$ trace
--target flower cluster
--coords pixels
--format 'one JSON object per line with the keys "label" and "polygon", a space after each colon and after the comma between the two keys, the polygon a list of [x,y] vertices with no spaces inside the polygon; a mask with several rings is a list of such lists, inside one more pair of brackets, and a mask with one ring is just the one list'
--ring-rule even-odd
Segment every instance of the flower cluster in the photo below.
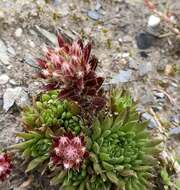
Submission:
{"label": "flower cluster", "polygon": [[91,49],[91,42],[84,46],[81,40],[75,41],[71,44],[65,42],[61,35],[58,36],[59,47],[53,48],[47,48],[44,58],[38,60],[37,62],[41,69],[39,73],[39,76],[44,79],[47,79],[48,83],[44,88],[48,90],[56,89],[60,89],[59,97],[61,98],[74,100],[79,103],[83,107],[85,108],[90,105],[92,109],[98,109],[103,107],[105,103],[104,98],[99,95],[100,89],[103,82],[103,77],[97,76],[95,71],[98,63],[97,58],[94,56],[90,57]]}
{"label": "flower cluster", "polygon": [[65,134],[65,135],[58,137],[54,139],[53,150],[54,151],[52,157],[53,163],[58,166],[59,165],[64,165],[62,166],[66,169],[71,169],[73,168],[78,169],[80,165],[83,161],[88,156],[88,152],[86,150],[84,139],[82,136],[75,136],[72,134]]}
{"label": "flower cluster", "polygon": [[1,154],[0,155],[0,181],[3,181],[8,178],[12,170],[13,164],[12,166],[12,162],[10,157],[7,153],[3,153]]}

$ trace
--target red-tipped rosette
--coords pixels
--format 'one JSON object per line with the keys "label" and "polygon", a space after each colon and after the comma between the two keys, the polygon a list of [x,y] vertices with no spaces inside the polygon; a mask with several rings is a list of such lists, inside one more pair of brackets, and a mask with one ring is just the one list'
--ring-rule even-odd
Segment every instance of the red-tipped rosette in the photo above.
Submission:
{"label": "red-tipped rosette", "polygon": [[83,162],[88,156],[88,151],[87,153],[86,148],[83,136],[74,136],[73,134],[69,133],[70,134],[65,134],[62,136],[56,137],[54,140],[53,148],[53,152],[51,157],[52,161],[55,166],[63,166],[64,169],[74,169],[78,170]]}
{"label": "red-tipped rosette", "polygon": [[12,166],[12,162],[10,157],[11,156],[6,153],[1,153],[0,156],[0,181],[2,181],[6,180],[9,176],[12,170],[13,164]]}

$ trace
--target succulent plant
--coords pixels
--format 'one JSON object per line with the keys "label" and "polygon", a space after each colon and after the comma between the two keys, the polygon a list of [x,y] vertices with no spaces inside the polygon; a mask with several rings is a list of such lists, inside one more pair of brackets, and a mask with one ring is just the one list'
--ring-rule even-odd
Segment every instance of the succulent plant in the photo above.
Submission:
{"label": "succulent plant", "polygon": [[27,133],[18,133],[17,136],[25,140],[24,141],[14,145],[12,145],[8,148],[11,149],[18,149],[21,153],[22,151],[22,157],[26,159],[28,158],[31,160],[27,168],[26,172],[30,171],[35,168],[41,164],[50,157],[49,154],[50,149],[52,145],[52,139],[43,134],[33,131],[31,131]]}
{"label": "succulent plant", "polygon": [[60,185],[60,189],[63,190],[102,190],[107,189],[105,190],[110,190],[111,184],[103,181],[104,180],[100,177],[95,175],[91,176],[88,172],[88,168],[86,168],[86,164],[84,164],[78,171],[76,170],[64,170],[62,171],[57,175],[52,178],[51,183],[53,185]]}
{"label": "succulent plant", "polygon": [[0,156],[0,182],[3,181],[8,178],[11,172],[13,167],[10,155],[6,153],[1,153]]}
{"label": "succulent plant", "polygon": [[50,91],[47,93],[45,93],[41,95],[38,101],[37,100],[33,106],[31,106],[27,107],[22,114],[22,118],[25,125],[31,128],[48,127],[54,127],[59,128],[60,126],[65,128],[66,130],[70,130],[76,132],[74,133],[79,133],[81,129],[82,123],[82,122],[79,116],[77,116],[78,111],[78,107],[73,103],[65,100],[62,101],[58,99],[58,91]]}
{"label": "succulent plant", "polygon": [[[16,135],[24,140],[17,144],[10,146],[9,149],[17,149],[22,153],[22,157],[31,162],[29,162],[26,172],[39,168],[47,171],[51,180],[51,185],[58,185],[61,190],[149,190],[153,184],[149,181],[153,176],[153,169],[157,162],[156,156],[160,151],[158,145],[162,140],[152,138],[146,128],[148,122],[141,122],[137,113],[135,104],[132,99],[126,91],[114,90],[110,91],[110,96],[105,108],[106,100],[103,95],[103,91],[101,88],[104,78],[100,77],[96,74],[97,60],[95,56],[90,56],[91,50],[91,42],[84,46],[81,40],[77,40],[70,44],[65,42],[59,34],[58,39],[59,46],[55,48],[47,48],[45,55],[42,59],[38,59],[39,69],[38,76],[46,80],[48,84],[44,87],[48,92],[40,94],[38,98],[34,101],[32,106],[25,108],[22,114],[22,118],[26,131]],[[2,154],[0,157],[0,179],[1,181],[8,177],[12,167],[11,160],[7,154]]]}
{"label": "succulent plant", "polygon": [[148,131],[146,131],[147,122],[143,123],[136,120],[128,120],[127,117],[125,119],[121,114],[114,117],[107,117],[101,120],[97,119],[95,121],[92,128],[93,132],[92,137],[93,144],[92,145],[92,152],[90,152],[90,158],[93,163],[94,169],[97,175],[105,175],[105,180],[107,180],[114,184],[118,189],[127,190],[148,190],[152,184],[148,180],[152,177],[152,173],[153,167],[157,164],[156,160],[154,156],[160,151],[156,146],[162,141],[158,139],[151,139]]}
{"label": "succulent plant", "polygon": [[128,113],[129,120],[133,120],[139,119],[139,115],[137,111],[136,110],[136,106],[135,102],[133,102],[132,98],[126,90],[122,89],[123,90],[116,89],[112,89],[110,92],[110,108],[112,111],[112,113],[118,113],[120,115],[126,114]]}
{"label": "succulent plant", "polygon": [[94,110],[98,109],[103,107],[105,103],[105,99],[100,95],[100,88],[103,82],[103,77],[98,77],[95,71],[98,63],[96,56],[90,57],[91,49],[91,42],[84,46],[81,40],[77,40],[70,44],[65,42],[61,35],[58,35],[58,39],[59,47],[53,48],[47,48],[44,58],[36,60],[41,69],[38,75],[42,78],[47,80],[48,84],[44,88],[48,90],[56,89],[60,89],[59,97],[65,99],[70,99],[78,102],[81,106],[85,108],[89,107]]}

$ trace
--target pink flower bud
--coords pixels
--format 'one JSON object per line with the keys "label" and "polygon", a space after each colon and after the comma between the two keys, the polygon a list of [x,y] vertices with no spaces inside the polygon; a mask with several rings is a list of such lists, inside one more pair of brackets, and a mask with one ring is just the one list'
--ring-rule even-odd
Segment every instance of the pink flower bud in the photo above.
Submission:
{"label": "pink flower bud", "polygon": [[5,153],[1,153],[3,154],[0,154],[0,181],[3,181],[8,178],[12,170],[12,166],[11,159],[9,155]]}

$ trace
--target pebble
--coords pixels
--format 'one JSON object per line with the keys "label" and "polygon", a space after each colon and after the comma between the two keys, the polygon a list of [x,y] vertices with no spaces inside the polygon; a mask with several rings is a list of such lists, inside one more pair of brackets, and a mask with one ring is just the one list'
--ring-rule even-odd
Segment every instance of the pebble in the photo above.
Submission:
{"label": "pebble", "polygon": [[147,92],[147,93],[141,96],[140,99],[143,105],[145,105],[150,104],[148,105],[153,104],[154,101],[154,97],[151,93]]}
{"label": "pebble", "polygon": [[121,57],[123,58],[127,58],[131,55],[130,54],[129,52],[125,52],[121,54]]}
{"label": "pebble", "polygon": [[137,45],[139,49],[147,49],[151,47],[153,43],[154,39],[154,36],[146,32],[142,32],[138,34],[137,33],[136,39],[135,37]]}
{"label": "pebble", "polygon": [[148,27],[153,28],[157,28],[155,27],[159,26],[161,20],[158,16],[152,15],[151,15],[148,20]]}
{"label": "pebble", "polygon": [[22,108],[27,105],[28,105],[30,101],[29,100],[28,94],[26,93],[22,87],[17,87],[13,88],[7,88],[3,96],[3,109],[7,112],[14,104],[16,102],[18,106]]}
{"label": "pebble", "polygon": [[0,12],[0,19],[4,19],[5,17],[5,15],[3,11],[1,9]]}
{"label": "pebble", "polygon": [[159,99],[161,99],[165,98],[165,94],[161,92],[154,92],[154,96]]}
{"label": "pebble", "polygon": [[30,66],[35,68],[39,68],[37,64],[36,65],[36,60],[33,58],[34,57],[29,54],[25,55],[25,56],[23,60],[24,63],[29,65]]}
{"label": "pebble", "polygon": [[3,74],[1,75],[0,76],[0,85],[2,85],[6,84],[9,80],[9,79],[8,75],[4,74]]}
{"label": "pebble", "polygon": [[10,79],[9,82],[10,84],[15,86],[16,84],[17,86],[17,82],[13,79]]}
{"label": "pebble", "polygon": [[131,36],[127,35],[123,37],[122,41],[125,42],[132,42],[133,40]]}
{"label": "pebble", "polygon": [[137,71],[138,67],[137,61],[133,60],[135,59],[130,58],[128,63],[129,67],[129,68],[134,69],[136,69]]}
{"label": "pebble", "polygon": [[153,111],[155,112],[159,112],[163,110],[162,106],[152,106]]}
{"label": "pebble", "polygon": [[57,45],[58,42],[57,39],[56,35],[40,27],[36,25],[35,28],[36,26],[37,31],[45,37],[47,38],[45,39],[48,39],[52,44]]}
{"label": "pebble", "polygon": [[5,65],[9,65],[9,57],[7,52],[7,48],[5,44],[1,39],[0,42],[0,61]]}
{"label": "pebble", "polygon": [[101,16],[97,11],[93,10],[89,10],[87,13],[88,17],[89,17],[94,20],[96,21],[100,19],[101,17]]}
{"label": "pebble", "polygon": [[146,62],[146,63],[139,64],[138,69],[139,71],[139,75],[142,76],[146,75],[147,74],[152,71],[153,71],[153,67],[151,63],[150,62]]}
{"label": "pebble", "polygon": [[53,5],[57,7],[61,5],[62,3],[62,1],[60,0],[54,0],[53,3]]}
{"label": "pebble", "polygon": [[170,121],[176,123],[176,124],[180,124],[180,115],[173,115],[170,117]]}
{"label": "pebble", "polygon": [[28,94],[23,88],[20,92],[20,93],[17,99],[16,100],[17,107],[18,105],[20,108],[24,108],[25,106],[30,105],[30,102]]}
{"label": "pebble", "polygon": [[96,5],[95,9],[97,12],[100,8],[101,10],[102,5],[101,5],[99,0],[96,0]]}
{"label": "pebble", "polygon": [[22,28],[17,28],[15,32],[15,36],[18,38],[21,37],[21,36],[23,32]]}
{"label": "pebble", "polygon": [[177,128],[170,129],[170,130],[169,134],[172,135],[180,135],[180,127],[175,127]]}
{"label": "pebble", "polygon": [[31,39],[29,42],[29,45],[33,48],[35,48],[35,44]]}
{"label": "pebble", "polygon": [[9,46],[7,49],[8,52],[13,56],[17,55],[16,54],[15,49],[13,47]]}
{"label": "pebble", "polygon": [[142,114],[142,120],[149,120],[149,122],[148,127],[152,129],[157,127],[157,124],[153,117],[153,116],[146,112]]}
{"label": "pebble", "polygon": [[111,81],[112,84],[125,83],[129,81],[132,81],[133,80],[132,75],[132,70],[121,70],[118,74],[113,77]]}
{"label": "pebble", "polygon": [[175,74],[174,73],[174,71],[173,66],[168,64],[168,65],[165,66],[164,74],[167,76]]}

